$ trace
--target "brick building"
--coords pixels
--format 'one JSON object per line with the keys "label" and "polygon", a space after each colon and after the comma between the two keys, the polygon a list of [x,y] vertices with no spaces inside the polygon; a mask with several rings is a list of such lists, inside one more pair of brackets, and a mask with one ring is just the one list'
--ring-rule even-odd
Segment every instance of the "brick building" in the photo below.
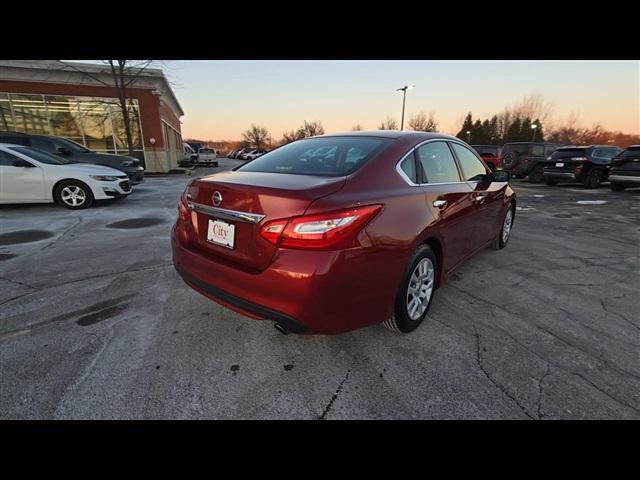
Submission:
{"label": "brick building", "polygon": [[[0,60],[0,131],[12,131],[63,136],[98,152],[128,154],[125,130],[115,88],[103,84],[113,84],[109,66],[76,62],[42,61],[12,61]],[[180,117],[185,114],[161,69],[146,69],[142,74],[137,76],[127,91],[135,153],[149,172],[165,172],[175,167],[183,154]]]}

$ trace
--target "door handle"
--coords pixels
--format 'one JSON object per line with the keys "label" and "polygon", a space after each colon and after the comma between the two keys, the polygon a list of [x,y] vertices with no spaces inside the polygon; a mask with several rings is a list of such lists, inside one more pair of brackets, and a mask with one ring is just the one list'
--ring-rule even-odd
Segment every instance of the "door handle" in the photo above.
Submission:
{"label": "door handle", "polygon": [[478,195],[475,197],[475,201],[478,202],[478,203],[483,201],[486,197],[486,195]]}
{"label": "door handle", "polygon": [[436,208],[443,209],[447,204],[448,202],[445,200],[436,200],[431,204]]}

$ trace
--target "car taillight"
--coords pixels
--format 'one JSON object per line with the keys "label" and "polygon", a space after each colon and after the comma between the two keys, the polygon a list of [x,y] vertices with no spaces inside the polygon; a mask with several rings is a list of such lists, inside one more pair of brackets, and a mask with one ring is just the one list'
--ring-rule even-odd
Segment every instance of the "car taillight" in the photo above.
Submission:
{"label": "car taillight", "polygon": [[260,235],[266,240],[273,244],[283,248],[330,250],[354,247],[359,245],[357,235],[364,225],[372,219],[381,209],[383,205],[370,205],[355,208],[312,215],[275,220],[266,223],[260,230]]}
{"label": "car taillight", "polygon": [[191,217],[191,213],[188,207],[187,200],[185,194],[182,194],[178,203],[178,212],[180,221],[186,222],[190,221]]}

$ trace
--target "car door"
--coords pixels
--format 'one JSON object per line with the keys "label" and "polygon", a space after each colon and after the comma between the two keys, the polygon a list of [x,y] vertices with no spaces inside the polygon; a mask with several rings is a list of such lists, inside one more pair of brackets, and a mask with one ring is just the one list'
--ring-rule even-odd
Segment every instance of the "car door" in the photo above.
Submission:
{"label": "car door", "polygon": [[5,202],[45,200],[45,193],[43,169],[35,164],[34,162],[30,162],[4,150],[0,150],[0,199]]}
{"label": "car door", "polygon": [[506,182],[499,183],[490,181],[488,177],[490,171],[476,154],[471,149],[457,142],[449,142],[459,166],[464,180],[473,191],[472,197],[474,205],[473,237],[477,247],[482,246],[495,237],[497,225],[500,225],[503,204],[502,200],[506,186]]}
{"label": "car door", "polygon": [[459,170],[451,151],[444,140],[425,142],[415,150],[419,183],[424,187],[427,208],[431,209],[441,238],[443,242],[443,248],[446,252],[444,257],[448,260],[444,267],[447,272],[461,261],[474,250],[475,245],[472,238],[474,205],[471,187],[461,179]]}

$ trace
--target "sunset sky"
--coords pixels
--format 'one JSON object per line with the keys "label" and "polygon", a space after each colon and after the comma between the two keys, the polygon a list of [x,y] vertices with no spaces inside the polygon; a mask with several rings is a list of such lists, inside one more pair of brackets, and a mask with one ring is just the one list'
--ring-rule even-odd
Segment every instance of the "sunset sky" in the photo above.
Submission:
{"label": "sunset sky", "polygon": [[459,120],[470,110],[475,117],[485,118],[520,100],[527,94],[539,94],[553,105],[553,120],[559,123],[571,113],[577,114],[582,125],[589,126],[597,122],[607,129],[640,134],[640,62],[634,61],[173,61],[166,64],[165,73],[176,85],[175,92],[185,112],[182,129],[183,137],[210,140],[236,140],[252,122],[268,128],[274,139],[280,138],[283,131],[295,129],[305,120],[320,120],[328,132],[349,130],[358,123],[365,129],[373,129],[389,115],[400,122],[402,94],[394,90],[410,83],[416,87],[408,92],[405,123],[410,115],[421,110],[434,112],[442,132],[455,133],[459,128]]}

